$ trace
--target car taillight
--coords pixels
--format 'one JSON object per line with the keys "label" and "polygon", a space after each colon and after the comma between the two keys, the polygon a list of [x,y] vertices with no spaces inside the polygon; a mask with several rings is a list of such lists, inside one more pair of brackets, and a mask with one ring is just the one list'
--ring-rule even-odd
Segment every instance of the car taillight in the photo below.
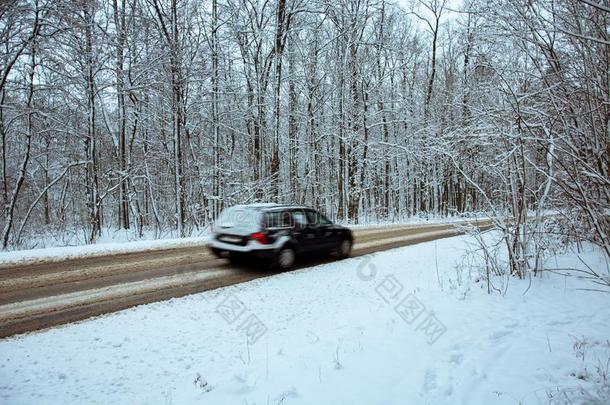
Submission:
{"label": "car taillight", "polygon": [[270,241],[267,234],[262,232],[256,232],[258,233],[253,233],[250,237],[251,240],[254,240],[262,244],[268,244],[271,242]]}

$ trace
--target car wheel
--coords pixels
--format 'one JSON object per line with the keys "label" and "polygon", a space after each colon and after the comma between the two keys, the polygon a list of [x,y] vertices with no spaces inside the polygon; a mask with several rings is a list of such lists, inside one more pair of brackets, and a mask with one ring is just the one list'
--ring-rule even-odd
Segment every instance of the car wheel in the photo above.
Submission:
{"label": "car wheel", "polygon": [[244,255],[236,252],[231,252],[229,255],[229,260],[232,264],[236,265],[240,265],[244,264],[245,260],[245,259]]}
{"label": "car wheel", "polygon": [[276,259],[276,263],[277,267],[281,270],[285,270],[289,269],[294,265],[296,257],[294,249],[290,247],[284,247],[278,252]]}
{"label": "car wheel", "polygon": [[351,253],[352,247],[352,241],[348,239],[343,239],[345,240],[342,240],[337,250],[337,257],[341,259],[349,257]]}
{"label": "car wheel", "polygon": [[222,258],[223,256],[223,252],[220,250],[215,248],[211,248],[212,253],[218,258]]}

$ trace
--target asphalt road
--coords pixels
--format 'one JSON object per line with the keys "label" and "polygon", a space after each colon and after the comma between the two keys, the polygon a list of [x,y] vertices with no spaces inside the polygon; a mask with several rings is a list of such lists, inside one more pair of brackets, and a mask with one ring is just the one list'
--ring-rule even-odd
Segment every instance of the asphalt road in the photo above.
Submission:
{"label": "asphalt road", "polygon": [[[252,267],[237,267],[210,254],[203,245],[129,253],[107,254],[102,256],[54,261],[40,261],[23,264],[10,264],[0,265],[0,338],[73,322],[139,305],[209,290],[276,274],[266,269]],[[354,229],[354,243],[352,257],[403,246],[454,236],[463,232],[452,224],[433,224],[429,225],[410,225]],[[299,263],[297,269],[331,261],[333,258],[320,258]],[[491,222],[486,220],[471,224],[486,230],[491,227]]]}

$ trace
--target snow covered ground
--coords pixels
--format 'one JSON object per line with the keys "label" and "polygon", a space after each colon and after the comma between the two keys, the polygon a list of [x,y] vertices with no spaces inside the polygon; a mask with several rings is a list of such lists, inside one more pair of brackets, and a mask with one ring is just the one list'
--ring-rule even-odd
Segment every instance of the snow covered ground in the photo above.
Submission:
{"label": "snow covered ground", "polygon": [[[63,230],[52,227],[45,227],[43,226],[34,233],[23,237],[17,246],[13,245],[9,245],[9,250],[13,251],[26,250],[39,250],[51,248],[109,245],[124,243],[139,242],[137,243],[153,242],[159,240],[166,240],[181,239],[178,233],[174,228],[163,232],[156,232],[151,229],[145,229],[140,237],[136,229],[122,230],[111,227],[103,227],[96,243],[92,245],[88,244],[88,233],[82,229],[73,229]],[[189,238],[201,237],[208,234],[208,227],[196,230],[192,230]]]}
{"label": "snow covered ground", "polygon": [[[462,254],[472,240],[464,235],[296,271],[178,299],[151,304],[67,326],[0,341],[0,402],[9,404],[118,403],[183,404],[187,403],[234,404],[367,404],[444,403],[485,404],[591,403],[592,399],[610,400],[607,377],[610,355],[610,294],[580,290],[593,286],[581,280],[549,273],[530,282],[497,278],[493,283],[506,293],[488,295],[474,268],[465,264]],[[600,253],[589,247],[581,256],[589,266],[607,273],[608,265]],[[574,254],[559,256],[548,262],[554,267],[584,267]]]}
{"label": "snow covered ground", "polygon": [[208,241],[209,237],[208,235],[196,237],[132,241],[123,241],[103,242],[96,244],[91,244],[75,246],[66,246],[10,251],[0,251],[0,265],[9,265],[16,264],[33,263],[41,261],[59,261],[68,259],[103,256],[110,254],[114,254],[136,252],[142,252],[152,250],[165,249],[201,245]]}

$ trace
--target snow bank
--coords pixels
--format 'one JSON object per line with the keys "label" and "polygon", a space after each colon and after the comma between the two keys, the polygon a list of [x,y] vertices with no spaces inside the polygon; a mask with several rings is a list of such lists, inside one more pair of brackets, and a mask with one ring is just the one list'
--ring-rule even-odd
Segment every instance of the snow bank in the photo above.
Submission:
{"label": "snow bank", "polygon": [[48,261],[59,261],[67,259],[102,256],[112,254],[117,254],[135,252],[141,252],[179,247],[196,246],[205,244],[208,240],[210,236],[201,236],[199,237],[150,240],[127,242],[111,242],[85,245],[44,248],[15,251],[0,251],[0,265],[17,264],[23,264],[27,262]]}
{"label": "snow bank", "polygon": [[483,213],[469,213],[467,214],[463,214],[451,216],[444,216],[429,214],[422,214],[414,216],[402,218],[395,221],[389,221],[368,220],[366,219],[360,220],[358,224],[343,222],[341,224],[355,230],[362,228],[384,228],[408,225],[444,224],[450,224],[467,221],[481,221],[488,220],[490,217]]}

